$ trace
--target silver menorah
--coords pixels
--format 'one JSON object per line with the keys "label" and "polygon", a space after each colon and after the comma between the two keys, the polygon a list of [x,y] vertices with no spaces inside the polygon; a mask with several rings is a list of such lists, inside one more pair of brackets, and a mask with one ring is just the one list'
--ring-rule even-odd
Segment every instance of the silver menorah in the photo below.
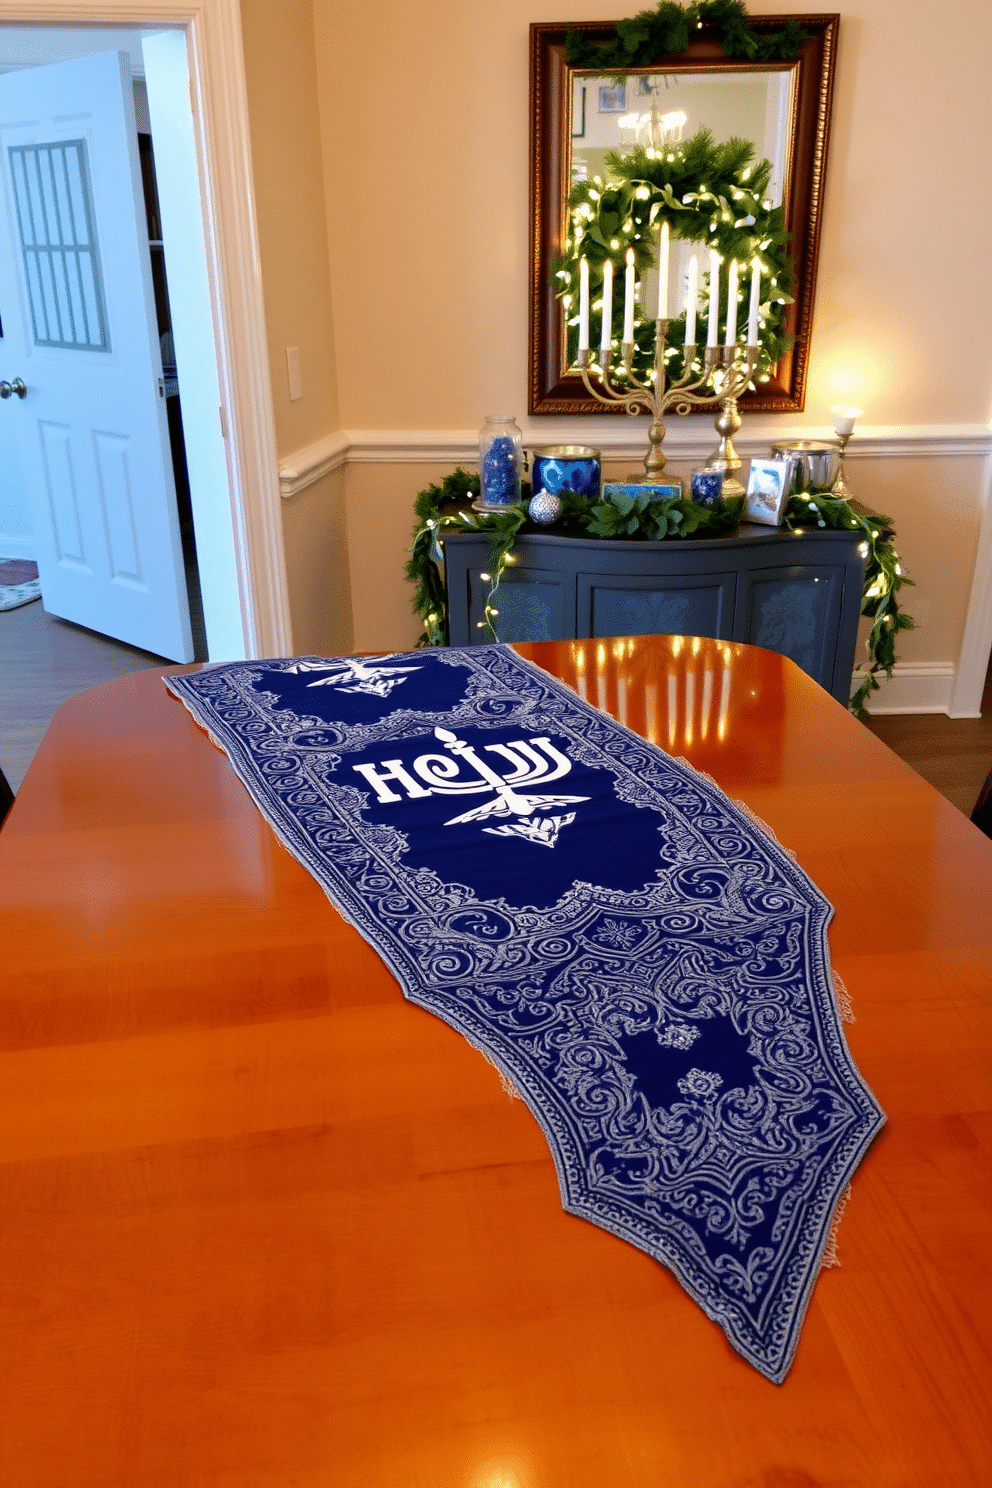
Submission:
{"label": "silver menorah", "polygon": [[[704,348],[702,366],[697,375],[697,343],[685,344],[683,376],[669,383],[664,358],[669,319],[658,318],[655,323],[654,377],[643,382],[633,371],[634,342],[622,342],[620,350],[623,385],[616,370],[611,374],[607,352],[601,350],[599,362],[594,362],[588,349],[579,351],[577,363],[587,390],[602,404],[618,404],[633,416],[643,409],[653,414],[644,464],[647,482],[659,479],[667,462],[662,447],[666,432],[662,416],[669,408],[686,417],[693,407],[720,406],[716,426],[721,440],[705,464],[724,470],[723,496],[744,495],[744,486],[735,476],[742,463],[731,442],[741,423],[736,401],[752,380],[760,351],[760,345],[708,345]],[[591,381],[590,370],[599,371],[599,388]],[[711,382],[714,390],[710,393],[702,392]]]}

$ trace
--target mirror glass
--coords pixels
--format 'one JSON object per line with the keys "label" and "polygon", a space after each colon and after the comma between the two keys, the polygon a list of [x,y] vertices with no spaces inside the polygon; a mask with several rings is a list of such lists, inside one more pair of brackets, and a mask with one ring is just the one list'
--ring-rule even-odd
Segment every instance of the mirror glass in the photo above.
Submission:
{"label": "mirror glass", "polygon": [[609,150],[625,150],[632,145],[682,141],[706,126],[717,141],[741,136],[754,145],[757,157],[770,160],[774,164],[769,193],[774,206],[782,203],[788,172],[794,77],[791,68],[764,72],[712,74],[653,71],[629,75],[623,84],[611,77],[576,73],[570,78],[572,127],[571,132],[570,182],[608,176],[606,157]]}
{"label": "mirror glass", "polygon": [[[740,402],[754,411],[789,411],[802,409],[815,276],[837,17],[801,17],[807,37],[799,56],[789,61],[749,64],[725,58],[717,41],[705,36],[676,57],[659,59],[656,67],[632,71],[624,78],[570,67],[565,56],[565,28],[558,25],[532,26],[532,189],[534,258],[532,268],[531,413],[605,412],[587,393],[577,372],[569,369],[563,311],[553,292],[552,271],[568,232],[567,195],[577,181],[609,180],[608,152],[682,142],[706,127],[716,142],[742,137],[754,146],[756,158],[771,161],[772,173],[767,196],[773,206],[783,205],[797,273],[795,304],[788,307],[788,329],[794,345],[761,386],[745,394]],[[690,258],[696,255],[701,272],[706,260],[701,246],[673,237],[671,271],[676,284],[685,282]],[[613,22],[576,27],[584,37],[606,40]],[[656,296],[655,275],[648,269],[638,292],[651,304]],[[784,17],[750,17],[756,28],[781,28]]]}
{"label": "mirror glass", "polygon": [[[659,70],[629,74],[624,83],[609,75],[572,74],[571,81],[571,128],[568,183],[612,178],[606,158],[611,150],[624,153],[636,144],[661,146],[681,142],[706,127],[716,142],[739,136],[754,146],[756,158],[772,161],[773,169],[767,196],[773,207],[781,205],[788,184],[794,81],[793,69],[781,68],[765,72],[683,73]],[[708,261],[708,246],[673,237],[670,270],[677,305],[683,305],[690,258],[696,257],[698,282],[703,283]],[[638,295],[645,304],[657,302],[657,271],[648,269],[640,278]]]}

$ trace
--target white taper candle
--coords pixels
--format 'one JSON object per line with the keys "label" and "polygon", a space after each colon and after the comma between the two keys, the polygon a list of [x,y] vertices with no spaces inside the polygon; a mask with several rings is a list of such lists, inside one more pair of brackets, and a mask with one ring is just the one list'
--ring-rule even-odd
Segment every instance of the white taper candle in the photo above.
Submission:
{"label": "white taper candle", "polygon": [[855,422],[862,412],[859,408],[840,406],[833,406],[830,410],[834,417],[834,429],[839,437],[848,437],[852,434]]}
{"label": "white taper candle", "polygon": [[586,258],[582,257],[579,264],[580,276],[579,303],[579,329],[578,348],[580,352],[589,348],[589,264]]}
{"label": "white taper candle", "polygon": [[658,298],[657,319],[668,319],[669,309],[669,276],[670,232],[669,225],[666,220],[662,225],[659,236],[658,267]]}
{"label": "white taper candle", "polygon": [[760,282],[761,274],[759,261],[756,257],[752,262],[752,271],[748,322],[747,341],[748,346],[754,346],[758,344],[758,314],[760,298]]}
{"label": "white taper candle", "polygon": [[738,265],[736,260],[732,260],[730,267],[728,279],[728,297],[725,345],[732,348],[736,343],[738,300]]}
{"label": "white taper candle", "polygon": [[696,338],[696,328],[698,285],[698,262],[694,253],[689,263],[686,297],[686,322],[685,345],[694,345]]}
{"label": "white taper candle", "polygon": [[709,305],[707,345],[714,348],[718,342],[719,284],[720,273],[719,268],[720,261],[719,254],[714,250],[710,250],[709,287]]}
{"label": "white taper candle", "polygon": [[628,249],[626,256],[625,289],[623,343],[630,345],[633,341],[634,298],[635,290],[635,278],[634,253],[632,249]]}
{"label": "white taper candle", "polygon": [[609,258],[604,261],[603,298],[601,345],[602,351],[608,354],[611,346],[612,334],[613,299],[613,262]]}

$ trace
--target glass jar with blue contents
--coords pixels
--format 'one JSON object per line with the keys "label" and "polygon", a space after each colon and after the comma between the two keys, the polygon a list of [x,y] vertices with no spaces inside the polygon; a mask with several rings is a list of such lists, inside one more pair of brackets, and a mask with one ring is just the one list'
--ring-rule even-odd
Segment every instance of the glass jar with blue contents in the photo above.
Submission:
{"label": "glass jar with blue contents", "polygon": [[475,509],[483,511],[505,510],[521,501],[522,449],[522,435],[513,415],[487,415],[479,437],[479,462],[481,493],[474,505]]}

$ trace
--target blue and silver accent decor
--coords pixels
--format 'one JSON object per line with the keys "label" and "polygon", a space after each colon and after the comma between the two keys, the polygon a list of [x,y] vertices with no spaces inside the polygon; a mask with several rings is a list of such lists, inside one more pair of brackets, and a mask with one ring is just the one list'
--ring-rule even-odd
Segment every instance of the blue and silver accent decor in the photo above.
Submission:
{"label": "blue and silver accent decor", "polygon": [[538,525],[551,525],[557,520],[561,513],[563,504],[560,496],[546,490],[540,490],[531,499],[528,506],[528,513],[531,519]]}
{"label": "blue and silver accent decor", "polygon": [[535,498],[542,491],[558,496],[567,491],[593,496],[598,495],[601,481],[601,462],[599,450],[579,445],[559,445],[536,448],[533,452],[532,481]]}
{"label": "blue and silver accent decor", "polygon": [[841,462],[841,451],[837,444],[815,440],[796,439],[778,441],[772,445],[773,456],[781,457],[788,462],[788,470],[786,494],[791,495],[813,489],[824,491],[831,490],[838,475]]}
{"label": "blue and silver accent decor", "polygon": [[521,502],[522,446],[522,435],[513,415],[487,415],[479,437],[480,497],[472,504],[475,510],[487,512],[506,510]]}

